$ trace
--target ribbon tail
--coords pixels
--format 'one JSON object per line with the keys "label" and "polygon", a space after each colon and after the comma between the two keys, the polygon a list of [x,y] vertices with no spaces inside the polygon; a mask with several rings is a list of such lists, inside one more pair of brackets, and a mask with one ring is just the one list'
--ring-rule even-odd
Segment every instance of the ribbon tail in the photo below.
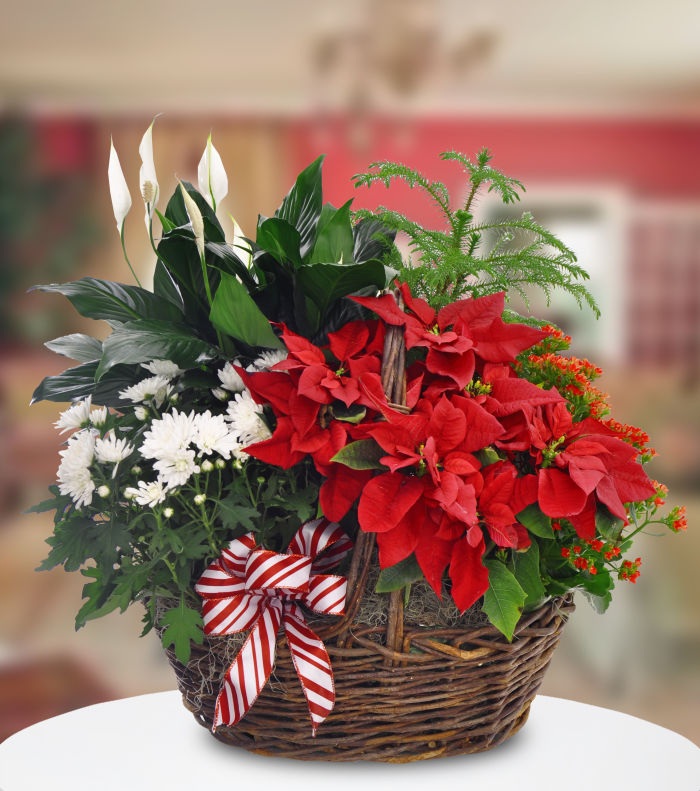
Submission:
{"label": "ribbon tail", "polygon": [[271,600],[269,604],[261,613],[234,661],[225,674],[216,702],[212,732],[222,725],[234,726],[241,720],[252,706],[266,683],[273,669],[275,660],[276,640],[282,617],[282,605],[279,601]]}
{"label": "ribbon tail", "polygon": [[319,726],[326,718],[334,707],[335,699],[334,682],[330,659],[322,641],[307,625],[302,612],[297,605],[288,604],[285,610],[283,620],[287,640],[296,671],[307,702],[312,724],[312,735],[315,736]]}

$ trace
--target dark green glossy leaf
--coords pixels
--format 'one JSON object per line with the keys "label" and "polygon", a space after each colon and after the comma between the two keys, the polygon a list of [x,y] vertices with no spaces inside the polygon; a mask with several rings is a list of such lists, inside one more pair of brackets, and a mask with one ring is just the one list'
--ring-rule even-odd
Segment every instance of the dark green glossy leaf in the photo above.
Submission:
{"label": "dark green glossy leaf", "polygon": [[224,271],[228,273],[239,277],[246,286],[249,292],[257,288],[257,284],[246,267],[231,247],[228,244],[206,243],[207,259],[208,266],[218,266]]}
{"label": "dark green glossy leaf", "polygon": [[523,606],[526,599],[526,594],[512,573],[501,560],[490,559],[483,562],[489,571],[489,587],[484,595],[483,610],[489,620],[498,630],[502,632],[510,643],[512,639],[515,627],[521,615]]}
{"label": "dark green glossy leaf", "polygon": [[275,216],[287,221],[298,230],[300,237],[300,251],[303,259],[312,248],[315,240],[317,224],[322,208],[322,165],[324,157],[320,156],[299,174],[294,185],[283,201]]}
{"label": "dark green glossy leaf", "polygon": [[355,225],[353,229],[354,239],[354,261],[359,262],[374,259],[381,259],[394,240],[396,235],[395,231],[388,228],[381,222],[373,218],[365,218]]}
{"label": "dark green glossy leaf", "polygon": [[153,288],[155,294],[165,299],[176,307],[180,312],[185,313],[185,307],[182,295],[179,288],[172,275],[161,259],[159,259],[156,264],[154,273]]}
{"label": "dark green glossy leaf", "polygon": [[302,263],[300,254],[301,238],[298,230],[288,222],[279,218],[271,218],[264,221],[258,228],[256,242],[257,247],[265,251],[271,255],[282,265],[292,269],[299,267]]}
{"label": "dark green glossy leaf", "polygon": [[181,312],[170,302],[147,290],[137,287],[90,277],[86,277],[79,280],[63,284],[40,285],[33,288],[48,293],[58,293],[66,296],[80,314],[86,317],[101,320],[123,322],[143,318],[162,319],[176,321],[182,318]]}
{"label": "dark green glossy leaf", "polygon": [[218,355],[217,349],[195,335],[189,326],[163,321],[145,320],[130,322],[113,332],[103,343],[103,355],[95,375],[97,382],[115,365],[127,363],[139,363],[163,359],[171,360],[183,369],[192,368],[204,361],[212,359]]}
{"label": "dark green glossy leaf", "polygon": [[332,457],[331,461],[342,464],[353,469],[359,470],[374,469],[385,469],[379,460],[387,454],[378,444],[374,439],[363,439],[350,443],[345,446]]}
{"label": "dark green glossy leaf", "polygon": [[[350,200],[341,207],[337,209],[331,206],[324,224],[320,223],[313,248],[310,255],[309,263],[335,263],[352,264],[354,260],[354,241],[349,209],[351,202]],[[324,206],[324,214],[326,214],[327,206]],[[325,219],[322,213],[321,222]]]}
{"label": "dark green glossy leaf", "polygon": [[54,352],[65,356],[79,362],[88,362],[99,360],[102,354],[102,342],[90,336],[80,333],[76,333],[57,338],[44,344],[49,349]]}
{"label": "dark green glossy leaf", "polygon": [[98,383],[94,383],[98,364],[96,360],[67,370],[58,375],[45,378],[35,390],[31,403],[45,400],[55,402],[68,402],[91,395],[93,404],[116,407],[123,406],[124,402],[118,393],[143,378],[144,372],[137,367],[124,365],[115,366]]}
{"label": "dark green glossy leaf", "polygon": [[[195,202],[200,210],[204,223],[205,242],[225,243],[225,234],[214,211],[197,189],[190,182],[182,182],[186,190]],[[185,208],[184,201],[179,186],[175,190],[166,208],[165,216],[175,229],[190,225],[189,217]]]}
{"label": "dark green glossy leaf", "polygon": [[547,539],[554,539],[554,532],[552,526],[552,520],[542,512],[538,505],[533,503],[517,514],[516,519],[523,525],[533,534],[539,537]]}
{"label": "dark green glossy leaf", "polygon": [[384,266],[379,261],[369,261],[364,263],[347,266],[335,263],[322,263],[302,266],[297,273],[304,291],[314,302],[319,309],[322,318],[331,304],[342,297],[352,294],[368,286],[372,286],[378,290],[386,286]]}
{"label": "dark green glossy leaf", "polygon": [[392,591],[399,590],[416,581],[423,579],[423,573],[414,555],[413,554],[396,565],[381,570],[376,584],[376,593],[387,593]]}
{"label": "dark green glossy leaf", "polygon": [[221,330],[234,338],[242,341],[252,347],[283,348],[281,341],[275,335],[269,322],[252,299],[243,285],[233,276],[222,273],[220,284],[215,294],[210,315],[211,322]]}

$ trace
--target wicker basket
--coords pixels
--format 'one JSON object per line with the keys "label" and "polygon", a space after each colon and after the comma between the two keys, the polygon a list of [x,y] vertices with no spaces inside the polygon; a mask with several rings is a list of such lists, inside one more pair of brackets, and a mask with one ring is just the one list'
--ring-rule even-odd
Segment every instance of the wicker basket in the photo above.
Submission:
{"label": "wicker basket", "polygon": [[[404,624],[403,591],[386,595],[386,615],[382,626],[371,626],[357,619],[372,565],[376,562],[375,537],[359,530],[349,569],[346,616],[312,626],[325,644],[332,663],[336,694],[335,708],[321,726],[316,737],[312,737],[307,705],[284,638],[278,640],[276,663],[270,680],[241,722],[235,727],[218,727],[215,735],[219,740],[258,753],[305,760],[405,762],[482,751],[498,745],[523,726],[563,628],[574,607],[571,596],[553,599],[521,618],[511,644],[490,624],[428,628]],[[192,656],[186,667],[168,650],[185,706],[204,727],[211,728],[220,683],[241,641],[236,636],[206,638],[203,646],[192,645]],[[402,410],[406,395],[404,338],[401,327],[387,327],[381,378],[390,403]]]}

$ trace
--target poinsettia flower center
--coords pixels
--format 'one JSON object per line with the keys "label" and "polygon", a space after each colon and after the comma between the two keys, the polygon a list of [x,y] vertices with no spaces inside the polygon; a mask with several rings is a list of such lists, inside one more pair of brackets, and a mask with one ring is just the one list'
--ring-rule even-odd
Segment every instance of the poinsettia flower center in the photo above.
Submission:
{"label": "poinsettia flower center", "polygon": [[563,435],[548,445],[542,452],[543,459],[542,468],[546,468],[550,466],[558,454],[562,452],[563,449],[559,449],[566,439],[566,435]]}
{"label": "poinsettia flower center", "polygon": [[335,376],[339,377],[343,376],[346,372],[347,369],[341,365],[335,372]]}

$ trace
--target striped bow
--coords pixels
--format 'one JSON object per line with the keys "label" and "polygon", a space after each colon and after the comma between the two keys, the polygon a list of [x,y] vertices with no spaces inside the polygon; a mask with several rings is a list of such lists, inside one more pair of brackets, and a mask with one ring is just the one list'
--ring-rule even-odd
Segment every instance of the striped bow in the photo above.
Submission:
{"label": "striped bow", "polygon": [[[334,705],[335,693],[330,659],[323,643],[307,625],[299,603],[320,614],[343,615],[345,606],[347,580],[343,577],[323,574],[342,559],[352,547],[352,542],[337,524],[319,518],[302,526],[292,540],[285,555],[258,548],[252,532],[232,542],[202,575],[195,587],[196,592],[205,599],[202,613],[205,634],[224,635],[251,629],[250,633],[224,677],[216,703],[213,730],[222,725],[235,726],[252,706],[268,679],[274,665],[277,633],[282,622],[290,651],[310,712],[313,736]],[[321,558],[316,556],[330,548]]]}

